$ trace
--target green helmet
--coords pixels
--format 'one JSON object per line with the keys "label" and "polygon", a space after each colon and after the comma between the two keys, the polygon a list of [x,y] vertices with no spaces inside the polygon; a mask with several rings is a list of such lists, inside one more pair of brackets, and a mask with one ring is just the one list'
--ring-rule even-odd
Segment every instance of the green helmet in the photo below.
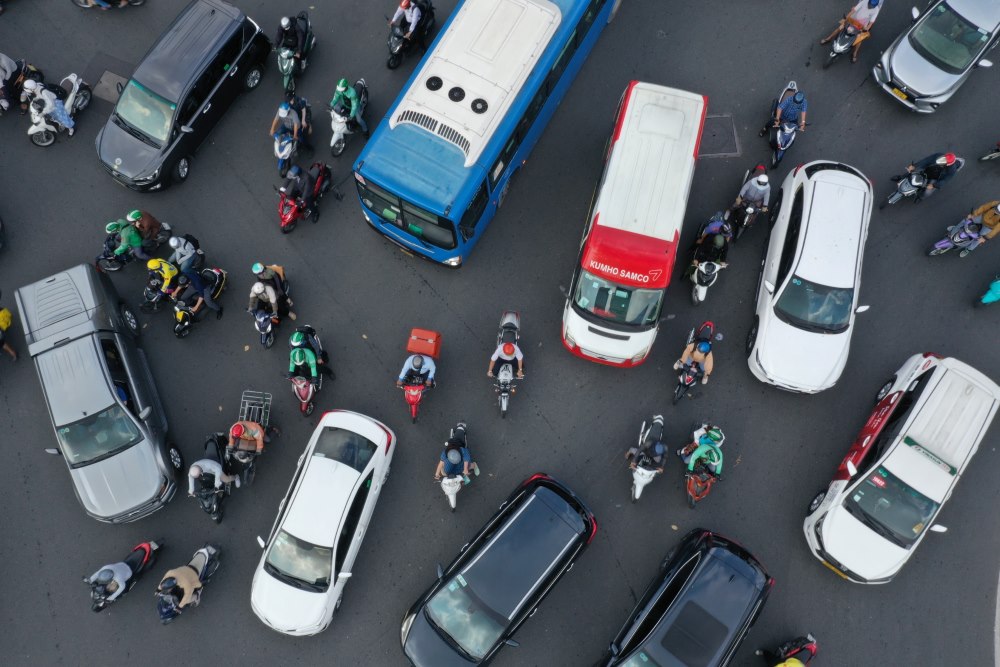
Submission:
{"label": "green helmet", "polygon": [[264,270],[264,266],[261,262],[257,262],[252,265],[251,269],[253,274],[261,274]]}
{"label": "green helmet", "polygon": [[723,439],[724,435],[721,429],[717,427],[712,427],[706,431],[705,435],[716,444],[720,443]]}
{"label": "green helmet", "polygon": [[341,78],[338,82],[336,90],[341,93],[345,92],[348,88],[349,84],[348,80],[345,78]]}
{"label": "green helmet", "polygon": [[291,351],[290,358],[293,364],[299,365],[307,363],[307,358],[306,351],[302,348],[296,348]]}
{"label": "green helmet", "polygon": [[111,234],[116,233],[120,231],[122,227],[121,221],[113,221],[106,224],[105,231],[107,234]]}
{"label": "green helmet", "polygon": [[306,338],[303,332],[297,331],[290,336],[289,343],[292,348],[296,348],[303,347],[306,342]]}
{"label": "green helmet", "polygon": [[137,209],[128,213],[127,218],[128,222],[136,222],[142,218],[142,213]]}

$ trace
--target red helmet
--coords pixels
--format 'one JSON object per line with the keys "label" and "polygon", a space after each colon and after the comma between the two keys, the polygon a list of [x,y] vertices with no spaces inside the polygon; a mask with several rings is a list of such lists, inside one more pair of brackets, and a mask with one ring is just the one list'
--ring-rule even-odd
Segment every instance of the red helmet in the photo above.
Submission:
{"label": "red helmet", "polygon": [[515,350],[515,344],[508,342],[503,344],[502,350],[505,355],[510,356],[514,354]]}
{"label": "red helmet", "polygon": [[245,431],[245,426],[241,423],[236,423],[231,427],[230,432],[230,436],[233,438],[240,438],[244,435]]}
{"label": "red helmet", "polygon": [[944,164],[947,166],[950,166],[954,164],[956,160],[956,154],[948,152],[943,157]]}

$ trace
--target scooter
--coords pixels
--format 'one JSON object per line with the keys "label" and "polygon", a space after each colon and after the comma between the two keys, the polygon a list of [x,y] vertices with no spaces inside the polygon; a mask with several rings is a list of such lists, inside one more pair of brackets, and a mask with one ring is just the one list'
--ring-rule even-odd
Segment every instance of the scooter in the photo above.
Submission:
{"label": "scooter", "polygon": [[[201,595],[210,579],[218,569],[220,562],[220,548],[208,544],[196,551],[188,564],[197,574],[202,587],[194,593],[194,600],[190,606],[197,606],[200,602]],[[169,624],[184,611],[179,607],[180,600],[174,592],[158,591],[156,595],[157,599],[157,609],[162,624]]]}
{"label": "scooter", "polygon": [[[296,192],[289,192],[284,184],[278,191],[278,210],[281,233],[289,233],[295,229],[299,220],[304,217],[306,209],[304,198]],[[332,172],[329,166],[321,162],[315,162],[309,169],[309,173],[314,181],[314,198],[312,211],[309,219],[314,223],[318,222],[320,215],[319,203],[323,195],[332,188]],[[337,192],[338,201],[344,196]]]}
{"label": "scooter", "polygon": [[[16,104],[23,90],[23,82],[30,78],[40,84],[44,82],[44,75],[42,71],[33,65],[22,59],[15,61],[15,69],[11,76],[4,83],[9,99],[8,103],[11,107]],[[0,116],[5,110],[0,105]]]}
{"label": "scooter", "polygon": [[[444,475],[440,481],[440,485],[448,500],[452,512],[454,512],[457,506],[457,496],[463,487],[471,484],[473,479],[463,474],[456,475]],[[467,425],[463,422],[459,422],[455,427],[451,429],[451,438],[457,437],[462,440],[465,448],[469,450],[471,456],[471,449],[467,440]],[[478,465],[473,462],[473,467],[474,473],[478,476],[479,472]]]}
{"label": "scooter", "polygon": [[[91,0],[72,0],[72,3],[78,7],[90,9],[102,9],[99,5],[91,3]],[[144,4],[146,0],[128,0],[126,7],[127,6],[139,6]],[[116,0],[108,0],[108,1],[112,8],[119,8],[120,4],[116,4]]]}
{"label": "scooter", "polygon": [[[183,301],[177,301],[174,305],[174,316],[175,322],[173,330],[176,338],[183,338],[190,334],[193,324],[196,319],[196,314],[192,311],[191,306]],[[213,301],[219,300],[227,285],[227,271],[217,268],[206,268],[201,270],[200,274],[202,278],[210,287],[210,291]]]}
{"label": "scooter", "polygon": [[[501,418],[505,418],[509,404],[510,396],[516,392],[515,376],[512,363],[506,362],[501,365],[494,382],[494,389],[497,394]],[[506,343],[519,344],[520,316],[517,311],[504,311],[502,315],[499,329],[497,335],[497,347]]]}
{"label": "scooter", "polygon": [[301,414],[306,417],[310,416],[313,412],[315,407],[314,399],[315,395],[322,387],[323,377],[320,373],[315,384],[308,378],[301,376],[295,376],[290,379],[294,394],[299,401]]}
{"label": "scooter", "polygon": [[423,395],[430,387],[426,386],[423,381],[405,381],[401,388],[404,393],[404,399],[408,406],[411,418],[411,423],[416,423],[420,405]]}
{"label": "scooter", "polygon": [[[678,380],[673,397],[673,404],[677,404],[680,400],[705,375],[701,364],[692,360],[686,363],[679,369]],[[694,342],[707,342],[711,344],[713,340],[722,340],[722,335],[714,332],[714,323],[710,321],[704,321],[696,330],[692,328],[686,340],[686,346]]]}
{"label": "scooter", "polygon": [[[45,106],[44,101],[36,97],[30,104],[30,111],[31,125],[28,130],[29,137],[34,146],[45,147],[52,145],[55,141],[57,133],[66,129],[52,117],[42,113]],[[57,98],[62,101],[68,114],[72,118],[88,106],[92,99],[92,92],[90,86],[83,81],[77,74],[71,73],[60,82],[61,94],[57,92]]]}
{"label": "scooter", "polygon": [[[135,260],[135,255],[130,251],[117,255],[113,254],[120,244],[120,235],[116,233],[106,235],[102,252],[95,259],[95,263],[98,269],[104,272],[114,272],[118,271]],[[155,239],[143,241],[143,250],[148,254],[153,255],[161,245],[167,242],[172,234],[169,223],[161,222],[161,228]]]}
{"label": "scooter", "polygon": [[633,479],[631,489],[631,497],[632,503],[636,503],[640,498],[644,488],[659,474],[651,460],[643,453],[646,447],[662,441],[663,435],[664,419],[662,415],[655,415],[649,423],[644,420],[641,426],[637,445],[640,455],[633,472]]}
{"label": "scooter", "polygon": [[273,314],[263,308],[259,308],[252,313],[254,318],[256,328],[260,336],[260,340],[263,347],[267,349],[273,346],[275,338],[274,335],[274,328],[280,323],[280,319],[277,314]]}
{"label": "scooter", "polygon": [[978,299],[974,303],[975,306],[988,305],[1000,301],[1000,276],[997,276],[990,285],[986,292]]}
{"label": "scooter", "polygon": [[845,20],[844,25],[840,31],[830,44],[830,51],[827,58],[822,67],[826,70],[840,56],[848,52],[854,45],[859,35],[862,31],[849,20]]}
{"label": "scooter", "polygon": [[[199,479],[195,494],[203,511],[209,515],[216,524],[221,523],[223,516],[223,500],[231,494],[231,483],[225,482],[217,489],[214,484],[214,480],[210,474],[203,474]],[[206,457],[224,466],[226,462],[224,452],[228,441],[224,433],[217,432],[210,435],[207,439],[204,446]]]}
{"label": "scooter", "polygon": [[84,582],[90,586],[91,608],[92,612],[99,612],[110,606],[128,594],[138,581],[141,575],[155,564],[157,551],[162,548],[163,540],[140,543],[133,548],[123,562],[132,570],[132,575],[125,584],[126,590],[113,600],[108,598],[116,590],[108,590],[108,586],[112,583],[113,577],[101,577],[101,571],[92,580],[84,577]]}
{"label": "scooter", "polygon": [[143,291],[143,299],[139,304],[140,310],[145,313],[152,313],[156,312],[166,303],[174,298],[176,294],[176,282],[173,288],[163,291],[163,279],[160,274],[154,271],[149,271],[147,281]]}
{"label": "scooter", "polygon": [[710,492],[712,487],[718,478],[705,466],[699,464],[694,470],[686,473],[686,488],[687,504],[690,509],[694,509],[697,503],[704,499]]}
{"label": "scooter", "polygon": [[[781,161],[784,155],[794,142],[797,135],[798,127],[797,122],[780,122],[777,128],[771,127],[767,130],[769,134],[769,142],[772,149],[771,168],[776,167]],[[770,113],[768,126],[773,125],[773,119],[779,104],[798,91],[797,83],[789,80],[779,96],[773,100]]]}
{"label": "scooter", "polygon": [[[879,205],[879,209],[883,209],[888,205],[894,204],[907,197],[913,197],[915,202],[921,201],[919,195],[921,195],[928,185],[928,180],[926,175],[923,171],[915,170],[907,174],[899,180],[895,189]],[[957,171],[963,169],[965,162],[965,158],[956,158],[957,167]]]}
{"label": "scooter", "polygon": [[[328,109],[331,116],[331,124],[332,134],[330,146],[332,156],[337,157],[342,154],[346,146],[346,136],[357,133],[360,129],[358,122],[351,114],[349,108],[340,101],[336,106],[329,106]],[[359,98],[360,114],[363,118],[365,114],[369,98],[368,87],[363,77],[355,82],[354,89]]]}
{"label": "scooter", "polygon": [[979,160],[983,162],[993,160],[1000,158],[1000,142],[997,142],[996,146],[989,152],[979,158]]}
{"label": "scooter", "polygon": [[312,30],[308,12],[302,11],[294,19],[303,27],[306,36],[304,50],[300,62],[295,57],[295,49],[284,47],[278,48],[277,61],[278,70],[282,76],[283,86],[286,93],[293,93],[296,88],[295,78],[303,73],[308,65],[308,57],[316,44],[316,38]]}
{"label": "scooter", "polygon": [[974,222],[964,218],[960,223],[948,227],[946,236],[937,242],[928,252],[929,256],[941,255],[955,248],[961,248],[960,257],[965,257],[979,245],[980,240],[983,236],[981,223]]}
{"label": "scooter", "polygon": [[703,261],[698,263],[691,275],[692,286],[691,299],[693,305],[699,305],[706,299],[708,288],[716,283],[720,271],[729,265],[723,262]]}
{"label": "scooter", "polygon": [[[387,40],[387,45],[389,53],[389,57],[386,64],[388,69],[396,69],[402,62],[404,55],[412,51],[414,45],[412,40],[405,37],[407,31],[403,20],[396,24],[391,26]],[[431,0],[417,0],[417,4],[420,6],[422,14],[418,27],[422,34],[425,42],[436,22],[435,9]],[[385,17],[388,22],[389,17]]]}
{"label": "scooter", "polygon": [[286,128],[283,128],[273,135],[274,141],[274,154],[277,159],[277,165],[280,177],[284,178],[290,168],[297,153],[298,141],[293,137],[293,133]]}

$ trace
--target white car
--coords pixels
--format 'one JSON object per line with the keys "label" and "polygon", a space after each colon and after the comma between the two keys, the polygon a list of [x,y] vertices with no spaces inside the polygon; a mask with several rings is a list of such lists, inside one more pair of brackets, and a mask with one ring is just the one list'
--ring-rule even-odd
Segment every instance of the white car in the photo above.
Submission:
{"label": "white car", "polygon": [[820,492],[811,502],[803,527],[809,548],[818,559],[843,578],[858,583],[876,584],[889,582],[905,564],[928,531],[943,532],[947,528],[932,524],[977,450],[1000,405],[1000,387],[983,374],[958,360],[927,353],[912,356],[877,394],[875,408],[826,490]]}
{"label": "white car", "polygon": [[872,188],[868,179],[858,170],[845,164],[828,161],[816,161],[796,167],[786,178],[772,208],[768,249],[762,264],[756,303],[756,313],[746,341],[749,368],[758,379],[788,391],[814,393],[830,388],[838,381],[847,360],[855,314],[867,310],[867,306],[857,306],[864,248],[872,206]]}
{"label": "white car", "polygon": [[278,632],[296,636],[317,634],[327,628],[340,603],[376,503],[388,475],[396,444],[395,434],[381,422],[354,412],[337,410],[324,414],[302,455],[267,542],[257,537],[264,553],[254,575],[251,592],[252,609],[262,622]]}

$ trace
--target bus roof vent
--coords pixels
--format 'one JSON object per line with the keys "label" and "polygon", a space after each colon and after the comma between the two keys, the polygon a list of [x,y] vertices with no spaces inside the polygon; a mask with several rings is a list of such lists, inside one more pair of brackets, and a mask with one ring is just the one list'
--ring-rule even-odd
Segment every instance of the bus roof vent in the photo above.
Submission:
{"label": "bus roof vent", "polygon": [[451,88],[448,92],[448,96],[451,101],[456,102],[460,102],[464,99],[466,95],[465,91],[460,87],[456,86]]}
{"label": "bus roof vent", "polygon": [[443,138],[459,147],[467,157],[471,147],[469,140],[457,131],[447,125],[442,123],[437,130],[437,134]]}
{"label": "bus roof vent", "polygon": [[437,91],[442,87],[443,83],[441,78],[437,76],[430,76],[426,81],[426,86],[429,90],[433,91]]}
{"label": "bus roof vent", "polygon": [[437,132],[438,126],[438,122],[432,118],[422,113],[408,109],[401,112],[397,118],[397,122],[402,123],[408,123],[415,124],[424,128],[433,133]]}
{"label": "bus roof vent", "polygon": [[473,112],[477,114],[485,113],[489,106],[486,100],[482,98],[475,98],[470,105]]}

